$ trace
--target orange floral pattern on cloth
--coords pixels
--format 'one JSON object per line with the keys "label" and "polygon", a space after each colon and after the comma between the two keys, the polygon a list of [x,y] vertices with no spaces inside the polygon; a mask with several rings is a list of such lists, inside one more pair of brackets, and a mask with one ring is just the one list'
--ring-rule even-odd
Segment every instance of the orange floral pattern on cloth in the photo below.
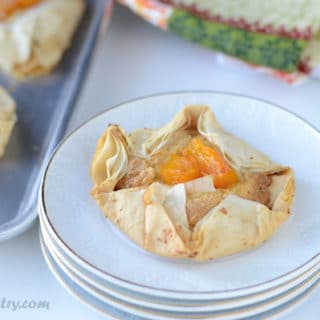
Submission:
{"label": "orange floral pattern on cloth", "polygon": [[151,23],[165,30],[167,30],[168,20],[172,12],[172,7],[155,0],[119,0],[120,3],[128,7],[133,11]]}

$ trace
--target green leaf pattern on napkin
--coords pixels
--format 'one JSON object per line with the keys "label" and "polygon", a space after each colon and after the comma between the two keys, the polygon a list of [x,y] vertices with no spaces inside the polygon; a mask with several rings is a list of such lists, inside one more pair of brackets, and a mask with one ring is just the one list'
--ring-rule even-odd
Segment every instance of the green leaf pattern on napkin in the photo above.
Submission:
{"label": "green leaf pattern on napkin", "polygon": [[204,20],[182,10],[174,9],[169,19],[168,29],[191,41],[195,42],[213,50],[220,51],[227,54],[244,60],[250,63],[261,65],[289,72],[296,71],[303,51],[309,42],[301,39],[294,39],[273,35],[247,31],[222,24]]}

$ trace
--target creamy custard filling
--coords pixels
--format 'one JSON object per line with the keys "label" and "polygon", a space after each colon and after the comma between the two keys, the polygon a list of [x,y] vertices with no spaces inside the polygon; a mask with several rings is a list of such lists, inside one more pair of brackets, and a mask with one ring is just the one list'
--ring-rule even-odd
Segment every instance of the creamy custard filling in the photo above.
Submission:
{"label": "creamy custard filling", "polygon": [[14,14],[22,10],[27,9],[41,2],[43,0],[1,0],[0,3],[0,22],[5,20],[7,19]]}

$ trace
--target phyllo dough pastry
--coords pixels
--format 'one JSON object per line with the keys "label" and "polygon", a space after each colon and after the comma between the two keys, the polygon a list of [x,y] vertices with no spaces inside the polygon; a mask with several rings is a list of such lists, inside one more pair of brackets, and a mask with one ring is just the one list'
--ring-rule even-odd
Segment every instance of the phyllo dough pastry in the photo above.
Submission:
{"label": "phyllo dough pastry", "polygon": [[208,260],[228,255],[257,246],[269,238],[289,215],[294,192],[294,177],[292,169],[278,164],[233,135],[224,131],[208,106],[189,106],[180,112],[171,122],[159,129],[139,129],[127,135],[119,126],[110,125],[99,139],[94,157],[91,164],[91,175],[94,185],[91,193],[106,217],[131,239],[144,249],[162,256]]}
{"label": "phyllo dough pastry", "polygon": [[74,32],[78,24],[84,10],[84,0],[5,0],[0,3],[0,68],[12,75],[19,77],[31,77],[45,74],[51,71],[61,59],[64,52],[70,44]]}
{"label": "phyllo dough pastry", "polygon": [[16,106],[14,101],[5,90],[1,87],[0,88],[0,158],[4,155],[6,147],[10,137],[13,128],[16,121]]}

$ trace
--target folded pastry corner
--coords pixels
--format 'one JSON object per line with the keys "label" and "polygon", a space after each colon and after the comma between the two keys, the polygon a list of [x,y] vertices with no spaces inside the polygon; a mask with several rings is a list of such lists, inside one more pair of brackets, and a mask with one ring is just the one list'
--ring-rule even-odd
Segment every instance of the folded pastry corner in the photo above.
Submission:
{"label": "folded pastry corner", "polygon": [[10,138],[11,133],[15,123],[17,119],[16,114],[16,105],[14,101],[5,90],[1,87],[0,88],[0,158],[4,155],[6,147]]}
{"label": "folded pastry corner", "polygon": [[91,166],[91,176],[95,186],[91,192],[105,216],[130,238],[144,249],[162,256],[194,259],[200,261],[221,257],[255,247],[268,239],[289,216],[294,192],[294,175],[292,169],[278,164],[237,137],[224,131],[209,108],[205,106],[190,106],[185,108],[169,123],[158,129],[139,129],[127,135],[119,126],[110,125],[99,140]]}
{"label": "folded pastry corner", "polygon": [[118,125],[110,125],[98,140],[95,154],[90,167],[90,175],[95,185],[91,192],[93,196],[101,192],[109,192],[113,191],[117,183],[126,173],[128,166],[127,144],[124,131]]}
{"label": "folded pastry corner", "polygon": [[[49,73],[60,61],[65,51],[69,46],[73,35],[84,11],[85,5],[84,0],[29,0],[25,1],[10,1],[0,7],[0,68],[11,75],[21,78],[29,77],[33,77]],[[12,3],[17,4],[12,7]]]}

